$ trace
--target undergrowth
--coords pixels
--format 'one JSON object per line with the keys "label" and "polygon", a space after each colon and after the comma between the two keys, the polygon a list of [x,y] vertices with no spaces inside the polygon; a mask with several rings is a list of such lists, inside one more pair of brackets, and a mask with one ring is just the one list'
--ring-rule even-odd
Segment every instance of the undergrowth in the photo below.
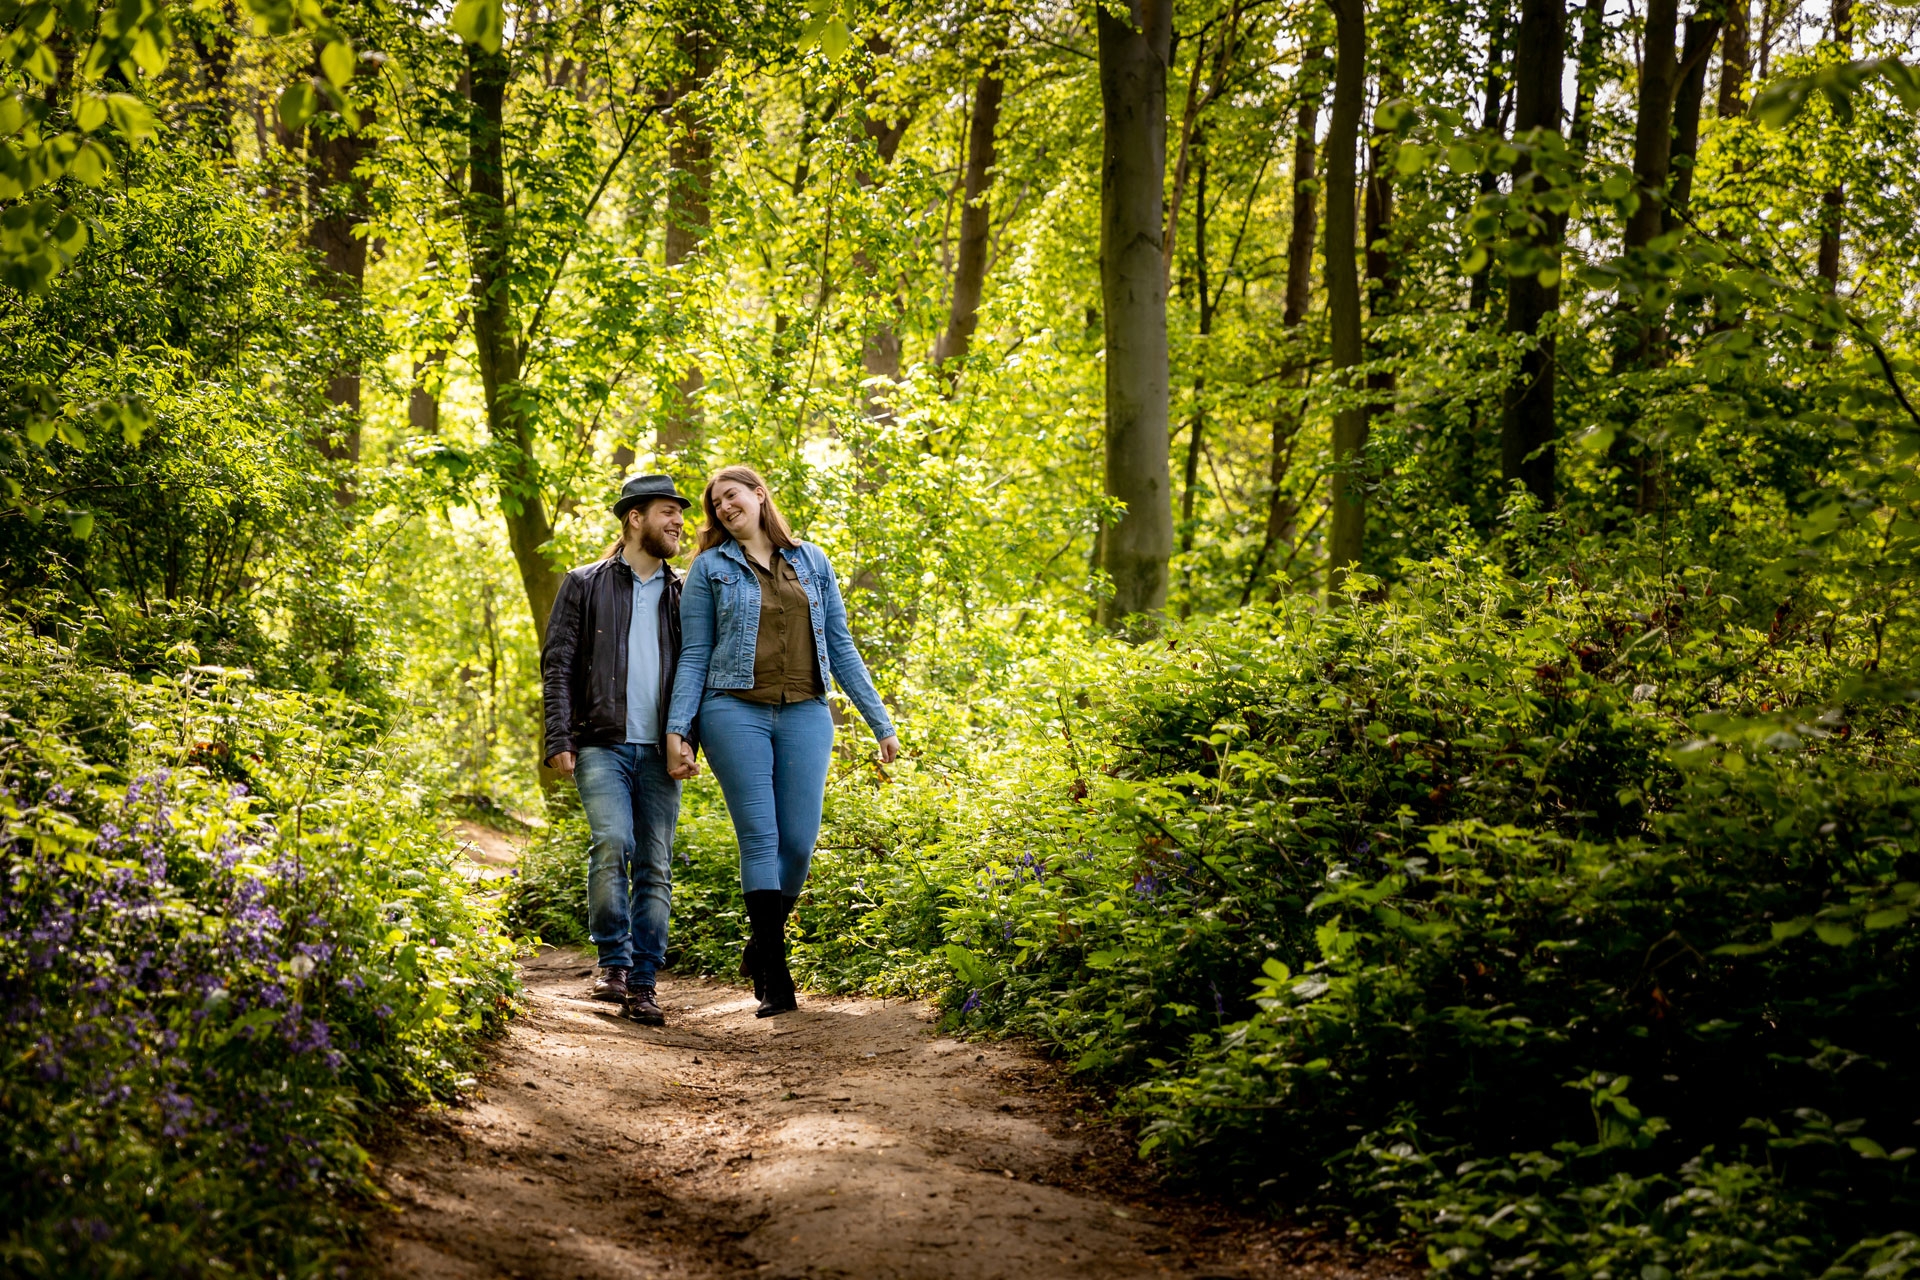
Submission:
{"label": "undergrowth", "polygon": [[[1916,1134],[1920,774],[1910,686],[1865,657],[1874,629],[1861,619],[1781,615],[1763,630],[1704,573],[1601,589],[1571,578],[1522,583],[1464,556],[1423,567],[1379,603],[1330,612],[1300,600],[1170,632],[1161,642],[1030,660],[1005,686],[989,733],[946,732],[962,748],[907,763],[885,782],[854,761],[836,768],[815,875],[797,913],[796,970],[814,989],[933,994],[953,1029],[1030,1035],[1106,1087],[1168,1176],[1344,1223],[1364,1239],[1422,1238],[1436,1267],[1465,1274],[1601,1276],[1902,1275],[1920,1271]],[[741,935],[730,837],[714,798],[694,787],[677,860],[676,945],[684,965],[730,970]],[[968,712],[929,703],[918,723]]]}
{"label": "undergrowth", "polygon": [[0,1122],[6,1153],[0,1171],[0,1272],[23,1276],[326,1274],[352,1237],[353,1207],[371,1192],[362,1142],[383,1106],[452,1096],[476,1061],[476,1040],[503,1025],[514,1000],[513,944],[470,881],[390,743],[373,742],[350,702],[260,688],[245,670],[203,666],[183,648],[166,671],[142,679],[77,660],[70,648],[11,621],[0,625],[0,1051]]}

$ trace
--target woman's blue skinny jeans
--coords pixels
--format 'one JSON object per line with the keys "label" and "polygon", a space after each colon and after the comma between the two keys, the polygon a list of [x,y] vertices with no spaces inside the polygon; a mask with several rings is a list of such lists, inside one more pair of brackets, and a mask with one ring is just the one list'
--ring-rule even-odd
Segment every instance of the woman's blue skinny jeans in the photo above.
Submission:
{"label": "woman's blue skinny jeans", "polygon": [[788,897],[798,896],[805,882],[822,820],[824,793],[834,735],[831,713],[824,698],[776,706],[751,703],[710,690],[702,699],[699,720],[700,740],[725,799],[736,833],[743,892],[777,890]]}

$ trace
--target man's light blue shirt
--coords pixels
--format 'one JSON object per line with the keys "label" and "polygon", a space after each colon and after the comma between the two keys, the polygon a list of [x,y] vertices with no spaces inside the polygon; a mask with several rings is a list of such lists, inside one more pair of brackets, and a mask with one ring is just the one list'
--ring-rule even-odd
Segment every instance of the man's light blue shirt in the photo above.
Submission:
{"label": "man's light blue shirt", "polygon": [[626,687],[626,742],[656,745],[660,744],[662,667],[659,637],[659,613],[666,583],[664,568],[657,566],[651,577],[642,580],[628,568],[633,582],[633,601],[628,640],[628,669]]}

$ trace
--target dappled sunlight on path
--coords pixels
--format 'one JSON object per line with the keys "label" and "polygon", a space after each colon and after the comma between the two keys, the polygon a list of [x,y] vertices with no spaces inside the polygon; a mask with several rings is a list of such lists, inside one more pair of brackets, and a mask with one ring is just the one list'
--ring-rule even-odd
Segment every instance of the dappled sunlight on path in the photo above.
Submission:
{"label": "dappled sunlight on path", "polygon": [[470,1105],[408,1130],[381,1163],[398,1212],[376,1231],[372,1253],[387,1275],[431,1277],[826,1276],[911,1278],[1390,1275],[1381,1260],[1357,1260],[1306,1235],[1151,1196],[1106,1128],[1074,1114],[1050,1067],[1013,1047],[964,1043],[934,1034],[921,1005],[804,996],[801,1013],[756,1021],[748,992],[702,980],[662,980],[668,1028],[643,1028],[586,999],[591,960],[584,952],[551,951],[525,966],[529,1005]]}

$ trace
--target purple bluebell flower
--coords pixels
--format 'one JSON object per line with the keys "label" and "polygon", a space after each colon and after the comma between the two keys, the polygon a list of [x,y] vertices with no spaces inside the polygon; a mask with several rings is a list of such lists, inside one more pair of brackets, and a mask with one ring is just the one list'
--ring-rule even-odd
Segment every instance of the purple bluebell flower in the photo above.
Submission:
{"label": "purple bluebell flower", "polygon": [[981,1005],[981,995],[978,989],[973,989],[969,994],[961,1009],[962,1014],[970,1014],[976,1011]]}

